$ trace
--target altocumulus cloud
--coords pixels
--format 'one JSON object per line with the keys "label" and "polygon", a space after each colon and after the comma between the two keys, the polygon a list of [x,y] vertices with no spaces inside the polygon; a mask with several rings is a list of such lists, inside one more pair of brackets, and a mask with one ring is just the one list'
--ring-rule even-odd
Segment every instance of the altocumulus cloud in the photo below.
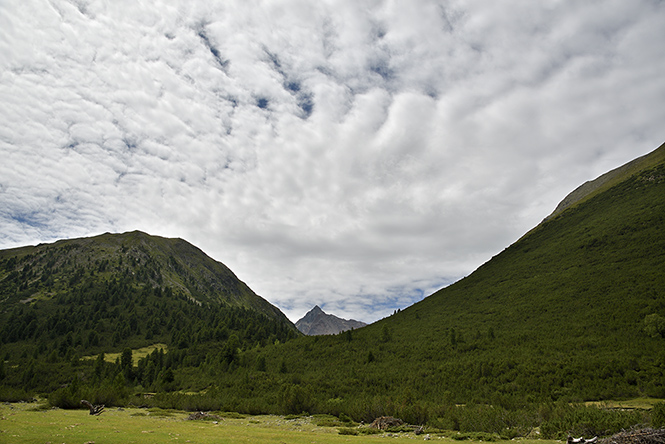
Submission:
{"label": "altocumulus cloud", "polygon": [[316,303],[341,316],[372,322],[467,274],[539,222],[575,186],[657,147],[664,140],[665,4],[657,1],[548,2],[293,0],[255,1],[3,0],[0,11],[0,248],[64,238],[139,229],[155,234],[185,238],[230,267],[255,290],[296,320]]}

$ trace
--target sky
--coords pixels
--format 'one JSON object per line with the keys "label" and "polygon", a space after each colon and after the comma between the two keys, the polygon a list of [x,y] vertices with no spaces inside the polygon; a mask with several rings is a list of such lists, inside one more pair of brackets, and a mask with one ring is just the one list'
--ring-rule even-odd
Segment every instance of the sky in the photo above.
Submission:
{"label": "sky", "polygon": [[428,0],[0,0],[0,249],[100,234],[141,230],[154,235],[183,238],[226,265],[254,291],[281,309],[294,322],[316,305],[337,316],[371,322],[391,314],[464,277],[537,225],[574,188],[665,143],[665,2],[653,0],[562,1]]}

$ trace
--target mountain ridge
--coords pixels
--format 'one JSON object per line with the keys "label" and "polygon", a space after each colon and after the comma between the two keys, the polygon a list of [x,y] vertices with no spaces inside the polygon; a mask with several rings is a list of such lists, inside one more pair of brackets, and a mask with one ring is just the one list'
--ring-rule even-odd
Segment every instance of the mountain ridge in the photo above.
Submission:
{"label": "mountain ridge", "polygon": [[665,142],[656,149],[646,154],[626,163],[603,174],[597,178],[584,183],[570,193],[560,202],[552,213],[543,220],[547,221],[555,217],[565,210],[582,202],[596,194],[605,190],[647,167],[657,165],[665,160]]}

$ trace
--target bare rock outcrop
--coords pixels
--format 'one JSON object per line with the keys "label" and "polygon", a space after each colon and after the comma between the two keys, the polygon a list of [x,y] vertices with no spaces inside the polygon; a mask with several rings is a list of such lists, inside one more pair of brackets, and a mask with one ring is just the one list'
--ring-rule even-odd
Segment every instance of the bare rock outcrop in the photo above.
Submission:
{"label": "bare rock outcrop", "polygon": [[362,327],[367,324],[359,321],[343,319],[326,313],[317,305],[302,318],[295,323],[296,328],[303,333],[310,336],[319,335],[326,335],[337,334],[341,332]]}

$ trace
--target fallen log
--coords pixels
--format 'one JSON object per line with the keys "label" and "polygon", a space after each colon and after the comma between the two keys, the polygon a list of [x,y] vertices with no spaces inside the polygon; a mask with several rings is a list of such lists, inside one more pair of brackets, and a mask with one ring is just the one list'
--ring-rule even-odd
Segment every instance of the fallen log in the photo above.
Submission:
{"label": "fallen log", "polygon": [[93,405],[93,404],[86,400],[81,400],[81,404],[84,405],[89,408],[90,412],[89,414],[92,415],[100,415],[103,411],[105,406],[103,405]]}

